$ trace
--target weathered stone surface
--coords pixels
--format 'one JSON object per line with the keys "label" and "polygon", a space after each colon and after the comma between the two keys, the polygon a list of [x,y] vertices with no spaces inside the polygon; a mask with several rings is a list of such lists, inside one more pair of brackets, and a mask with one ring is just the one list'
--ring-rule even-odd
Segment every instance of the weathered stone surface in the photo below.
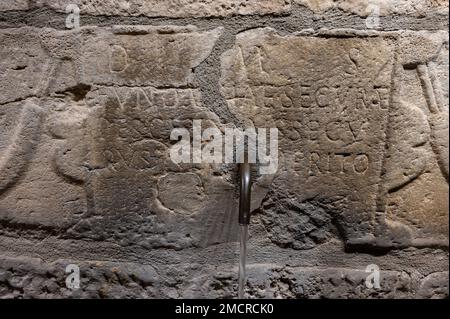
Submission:
{"label": "weathered stone surface", "polygon": [[[146,247],[164,247],[178,249],[194,245],[204,245],[214,237],[208,236],[208,221],[223,212],[214,210],[218,196],[228,196],[227,202],[235,206],[231,185],[220,177],[214,177],[212,168],[198,166],[194,172],[191,165],[179,166],[169,160],[170,134],[173,127],[192,125],[191,118],[203,119],[205,124],[217,122],[213,115],[200,106],[199,92],[194,89],[168,89],[116,87],[98,87],[91,90],[83,101],[59,101],[55,99],[46,100],[45,122],[39,132],[39,119],[32,108],[17,102],[1,107],[8,116],[4,120],[12,124],[3,126],[7,139],[2,139],[2,161],[0,215],[6,233],[16,225],[29,225],[38,229],[45,225],[50,233],[58,231],[63,237],[88,238],[99,240],[116,241],[123,245],[142,245]],[[16,114],[15,121],[8,119]],[[206,224],[198,222],[206,219]],[[23,130],[24,123],[29,123]]]}
{"label": "weathered stone surface", "polygon": [[41,97],[51,93],[70,91],[74,94],[82,94],[87,89],[81,85],[90,85],[94,84],[109,85],[170,87],[193,86],[193,68],[197,67],[210,53],[220,34],[220,28],[209,31],[199,31],[192,27],[174,27],[170,26],[154,27],[118,27],[109,28],[86,27],[78,31],[58,31],[50,29],[21,28],[0,31],[0,40],[3,44],[0,48],[0,103],[10,102],[33,96]]}
{"label": "weathered stone surface", "polygon": [[48,7],[61,12],[66,12],[66,8],[70,5],[77,5],[80,9],[80,13],[84,15],[105,16],[138,16],[179,18],[184,17],[225,17],[239,15],[270,15],[291,14],[293,4],[298,4],[307,8],[316,13],[322,13],[332,9],[337,9],[364,17],[370,16],[409,15],[423,17],[429,14],[448,14],[448,0],[258,0],[197,0],[193,1],[183,0],[134,0],[130,1],[122,0],[107,0],[103,1],[95,0],[36,0],[32,1],[22,0],[10,0],[0,3],[0,11],[25,10],[36,8]]}
{"label": "weathered stone surface", "polygon": [[420,16],[424,16],[428,14],[437,13],[444,14],[448,12],[448,0],[293,0],[297,3],[305,6],[316,12],[323,12],[335,8],[348,12],[354,13],[364,17],[377,15],[384,16],[389,15],[404,14]]}
{"label": "weathered stone surface", "polygon": [[[203,245],[210,241],[197,219],[210,219],[211,202],[218,196],[231,196],[229,183],[221,177],[213,177],[212,168],[207,166],[177,165],[169,159],[170,134],[174,127],[191,127],[193,119],[202,119],[205,126],[214,126],[219,122],[216,116],[203,107],[199,90],[195,86],[192,69],[207,58],[221,30],[198,32],[192,27],[164,27],[116,27],[112,29],[86,28],[79,33],[32,29],[8,30],[1,34],[9,41],[5,47],[4,57],[42,57],[30,51],[42,52],[43,61],[30,59],[25,62],[23,69],[46,63],[52,71],[46,76],[38,72],[24,73],[23,78],[15,76],[16,67],[5,60],[3,76],[12,78],[2,84],[1,130],[0,147],[0,217],[5,227],[4,234],[18,225],[60,233],[64,237],[86,238],[115,241],[124,245],[136,245],[179,248],[195,245]],[[22,79],[31,81],[28,85],[20,86]],[[42,88],[38,93],[34,87]]]}
{"label": "weathered stone surface", "polygon": [[[83,262],[71,260],[58,260],[50,264],[38,259],[5,258],[0,257],[0,295],[7,298],[158,298],[231,298],[236,295],[237,284],[236,267],[232,265],[215,266],[194,264],[162,265],[155,266],[132,263],[96,262]],[[352,298],[420,298],[429,297],[448,298],[448,272],[433,273],[424,278],[420,274],[395,271],[380,271],[380,288],[367,288],[366,283],[367,273],[362,269],[340,268],[317,269],[294,267],[283,267],[267,264],[255,264],[248,267],[248,287],[246,291],[246,298],[313,298],[341,299]],[[78,265],[80,269],[80,289],[72,290],[67,288],[65,282],[67,275],[64,270],[68,264]]]}
{"label": "weathered stone surface", "polygon": [[10,0],[6,1],[1,1],[0,4],[0,11],[4,11],[21,10],[25,10],[29,8],[29,1],[27,0]]}
{"label": "weathered stone surface", "polygon": [[81,63],[83,67],[85,82],[106,85],[114,85],[170,87],[181,87],[192,85],[192,69],[198,66],[211,52],[213,46],[220,35],[220,29],[208,31],[198,31],[194,28],[186,27],[162,27],[158,28],[150,27],[118,27],[105,31],[101,29],[83,39]]}
{"label": "weathered stone surface", "polygon": [[[215,203],[215,197],[225,193],[230,188],[222,178],[212,176],[213,170],[207,166],[199,166],[194,170],[193,165],[176,165],[169,159],[170,133],[174,127],[192,127],[192,119],[202,119],[206,125],[214,126],[218,121],[213,115],[202,107],[198,90],[192,89],[157,89],[150,87],[135,88],[123,87],[100,87],[91,91],[86,98],[93,111],[86,129],[92,140],[86,140],[86,150],[81,158],[70,162],[75,168],[84,162],[92,170],[81,183],[87,194],[92,197],[92,203],[88,205],[88,212],[70,231],[70,236],[117,241],[123,245],[142,245],[146,247],[162,247],[178,249],[203,244],[205,227],[198,221],[211,218],[209,211]],[[83,147],[79,140],[77,145],[69,144],[70,149]],[[117,230],[117,224],[123,225]]]}
{"label": "weathered stone surface", "polygon": [[74,4],[78,5],[82,14],[97,15],[114,15],[137,16],[141,15],[152,17],[219,17],[236,15],[273,14],[281,14],[289,11],[291,0],[185,0],[171,0],[167,1],[159,0],[134,0],[130,1],[120,0],[95,1],[77,0],[65,0],[49,1],[45,0],[40,2],[56,10],[65,10],[68,4]]}
{"label": "weathered stone surface", "polygon": [[349,246],[361,247],[368,246],[384,247],[401,246],[448,246],[448,174],[448,91],[442,89],[448,80],[448,42],[446,33],[393,33],[372,37],[364,33],[330,33],[325,36],[292,35],[282,36],[270,29],[259,29],[238,34],[235,47],[222,55],[222,92],[231,111],[252,127],[277,127],[280,131],[280,150],[283,163],[274,179],[271,192],[262,206],[263,214],[262,218],[273,241],[282,247],[309,248],[329,238],[334,224]]}
{"label": "weathered stone surface", "polygon": [[60,176],[54,166],[55,160],[64,160],[58,158],[55,149],[60,141],[51,138],[48,134],[48,118],[57,114],[62,115],[60,120],[69,123],[75,123],[81,121],[83,115],[77,114],[73,110],[69,111],[61,102],[42,103],[36,99],[2,105],[0,113],[5,122],[11,124],[1,127],[0,143],[2,152],[0,154],[1,161],[0,186],[0,218],[6,231],[8,224],[15,225],[26,225],[44,229],[49,226],[66,228],[68,221],[84,212],[86,204],[85,194],[80,190],[75,181],[67,180]]}
{"label": "weathered stone surface", "polygon": [[418,295],[421,298],[433,298],[435,299],[448,298],[449,294],[449,289],[448,285],[449,279],[449,272],[437,272],[439,273],[434,273],[428,276],[422,280],[419,288]]}
{"label": "weathered stone surface", "polygon": [[50,62],[37,34],[34,32],[0,30],[0,41],[2,45],[0,48],[0,103],[10,102],[32,96],[38,95],[45,90],[49,80],[46,76],[50,71]]}
{"label": "weathered stone surface", "polygon": [[[448,1],[353,1],[221,0],[217,1],[93,0],[0,1],[0,298],[235,298],[237,293],[238,237],[238,172],[236,164],[176,164],[169,158],[173,128],[192,129],[193,120],[202,120],[202,128],[273,127],[279,128],[279,169],[275,175],[262,175],[254,165],[253,210],[249,232],[246,298],[448,298],[448,34],[447,29]],[[66,5],[77,4],[81,10],[81,28],[68,31]],[[68,263],[80,266],[81,288],[73,291],[66,284]],[[380,269],[380,288],[367,287],[368,269]],[[376,31],[356,31],[372,24],[377,13],[382,17]],[[210,138],[201,144],[209,146]]]}

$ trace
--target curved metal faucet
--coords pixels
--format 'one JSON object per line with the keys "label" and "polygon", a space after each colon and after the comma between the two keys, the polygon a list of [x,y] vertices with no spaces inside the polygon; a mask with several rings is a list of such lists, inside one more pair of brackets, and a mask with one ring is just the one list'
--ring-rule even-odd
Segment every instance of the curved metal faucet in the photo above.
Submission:
{"label": "curved metal faucet", "polygon": [[250,163],[246,162],[240,164],[240,192],[239,215],[239,225],[249,225],[250,221],[250,216],[251,194],[251,167]]}
{"label": "curved metal faucet", "polygon": [[251,193],[251,166],[246,159],[245,163],[241,163],[239,167],[240,175],[240,198],[239,207],[240,241],[240,256],[239,271],[238,294],[239,299],[244,299],[244,289],[246,281],[246,260],[247,250],[248,230],[248,226],[250,222]]}

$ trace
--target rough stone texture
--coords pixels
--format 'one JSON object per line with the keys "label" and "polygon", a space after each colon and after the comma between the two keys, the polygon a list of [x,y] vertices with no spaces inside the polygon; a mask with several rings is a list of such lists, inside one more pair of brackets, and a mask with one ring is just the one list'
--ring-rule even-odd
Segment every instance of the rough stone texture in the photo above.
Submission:
{"label": "rough stone texture", "polygon": [[65,12],[68,5],[78,5],[81,14],[115,16],[119,15],[128,16],[171,17],[175,18],[180,17],[221,17],[237,15],[274,14],[283,14],[289,12],[291,6],[291,0],[130,0],[51,0],[41,0],[27,1],[15,0],[9,3],[0,4],[0,11],[15,10],[23,10],[42,7],[48,7],[60,11]]}
{"label": "rough stone texture", "polygon": [[[49,264],[39,259],[27,259],[25,264],[23,259],[13,258],[0,258],[0,294],[5,298],[183,298],[233,298],[237,280],[236,275],[237,270],[236,265],[208,266],[197,264],[182,264],[175,266],[155,266],[132,263],[90,262],[77,263],[80,267],[82,290],[69,290],[65,284],[66,275],[64,268],[75,261],[58,260]],[[448,298],[448,272],[434,273],[425,277],[419,274],[394,271],[381,272],[381,286],[390,288],[376,289],[367,289],[365,284],[367,273],[361,269],[331,268],[316,268],[283,267],[267,264],[255,264],[249,267],[248,287],[246,291],[246,298],[252,299],[285,298],[309,298],[313,299],[324,298],[340,299],[353,298]]]}
{"label": "rough stone texture", "polygon": [[[33,96],[40,97],[53,93],[70,92],[76,100],[82,98],[89,86],[94,84],[103,85],[171,87],[184,87],[192,85],[192,69],[200,64],[209,54],[220,33],[220,29],[203,32],[196,32],[194,27],[127,27],[123,26],[105,29],[87,27],[78,32],[28,28],[5,30],[0,33],[0,39],[3,44],[0,49],[1,63],[1,71],[0,103],[11,102]],[[162,46],[166,50],[159,50]]]}
{"label": "rough stone texture", "polygon": [[[247,298],[448,298],[448,21],[448,1],[383,1],[380,12],[383,17],[376,31],[368,30],[365,21],[367,1],[180,1],[80,1],[82,29],[64,30],[66,1],[1,1],[0,29],[0,298],[232,298],[236,296],[238,251],[238,178],[236,165],[176,164],[169,159],[170,135],[174,127],[192,129],[192,120],[199,119],[204,128],[276,127],[280,130],[278,172],[270,176],[255,174],[249,244]],[[77,264],[81,271],[81,288],[75,291],[66,287],[66,265]],[[381,269],[379,289],[366,287],[367,265],[376,265]]]}
{"label": "rough stone texture", "polygon": [[[267,215],[266,224],[276,243],[282,246],[303,247],[305,236],[319,244],[328,236],[323,233],[332,218],[348,245],[381,247],[402,246],[448,246],[448,91],[442,90],[448,78],[448,33],[410,33],[370,34],[346,32],[319,33],[315,35],[281,36],[271,29],[258,29],[237,35],[236,46],[222,56],[222,91],[232,112],[249,126],[260,127],[278,127],[280,131],[280,156],[284,160],[272,185],[273,190],[262,209]],[[289,244],[279,237],[290,233],[297,239]],[[423,76],[431,85],[430,90],[418,80]],[[421,206],[414,201],[420,197],[428,200]],[[300,228],[292,227],[293,219]],[[315,211],[312,217],[308,211]]]}
{"label": "rough stone texture", "polygon": [[448,0],[293,0],[297,3],[305,6],[317,12],[321,12],[335,8],[340,10],[357,14],[365,17],[373,15],[379,15],[383,16],[388,15],[407,14],[419,16],[425,16],[432,13],[439,13],[444,14],[448,12]]}
{"label": "rough stone texture", "polygon": [[[169,160],[170,132],[176,126],[186,127],[192,118],[218,121],[202,107],[198,88],[174,88],[191,86],[192,69],[208,55],[220,31],[196,32],[191,28],[118,28],[113,30],[85,29],[69,42],[67,32],[29,29],[10,30],[1,35],[13,43],[30,48],[45,46],[45,52],[51,52],[45,60],[26,53],[22,60],[12,63],[5,59],[3,76],[12,78],[1,90],[4,97],[2,109],[5,125],[2,125],[2,160],[0,217],[5,225],[27,225],[38,228],[44,226],[65,236],[115,240],[125,244],[129,241],[138,245],[182,247],[201,240],[193,233],[193,228],[186,225],[187,231],[172,233],[166,223],[172,223],[178,227],[185,222],[199,228],[199,222],[178,219],[184,215],[177,212],[176,207],[183,211],[174,198],[169,202],[170,211],[160,205],[157,193],[158,180],[170,171],[181,175],[175,180],[164,179],[165,187],[176,187],[188,169],[174,164]],[[15,91],[10,84],[17,84],[28,67],[46,64],[51,71],[48,77],[32,71],[36,86],[25,86]],[[11,44],[2,55],[6,57],[21,58],[10,53],[18,48]],[[165,46],[172,52],[157,50],[150,42]],[[30,97],[26,102],[4,103]],[[144,84],[173,88],[159,89]],[[197,214],[200,207],[195,206],[190,209]],[[117,222],[123,222],[122,229],[116,229]],[[158,67],[147,61],[159,61]],[[202,205],[207,203],[202,193]],[[210,174],[204,172],[205,178],[210,179]],[[41,87],[37,93],[35,87]]]}
{"label": "rough stone texture", "polygon": [[291,14],[293,3],[319,13],[334,9],[340,10],[364,17],[376,15],[382,16],[403,14],[423,17],[429,14],[446,14],[448,10],[448,0],[130,0],[45,0],[8,0],[0,4],[0,11],[25,10],[47,7],[64,13],[68,5],[78,5],[81,14],[90,15],[168,17],[174,18],[187,17],[225,17],[237,15],[270,15]]}

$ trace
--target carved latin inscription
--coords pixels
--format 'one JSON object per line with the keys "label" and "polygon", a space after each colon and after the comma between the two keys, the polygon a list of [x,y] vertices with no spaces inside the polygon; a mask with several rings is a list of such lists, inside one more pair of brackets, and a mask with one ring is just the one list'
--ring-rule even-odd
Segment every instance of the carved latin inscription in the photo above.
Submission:
{"label": "carved latin inscription", "polygon": [[[270,29],[255,29],[238,35],[235,46],[222,55],[221,90],[231,112],[243,119],[248,126],[263,127],[277,127],[280,131],[280,148],[284,165],[275,177],[272,189],[290,193],[300,202],[312,202],[319,207],[326,207],[337,218],[347,243],[356,247],[362,245],[391,246],[426,245],[432,242],[445,245],[438,226],[426,226],[434,235],[432,240],[423,240],[421,230],[414,223],[388,214],[389,194],[396,192],[413,181],[422,180],[431,168],[428,161],[434,152],[437,159],[433,162],[448,181],[448,135],[444,137],[448,127],[448,111],[437,70],[439,56],[445,56],[445,35],[439,33],[422,36],[428,43],[422,44],[415,34],[393,37],[358,35],[339,37],[335,33],[324,36],[282,36]],[[403,85],[414,81],[405,81],[405,77],[411,69],[417,69],[417,86],[409,89],[418,96],[416,101],[424,97],[428,107],[422,110],[403,99]],[[437,180],[436,189],[448,189],[448,182],[440,186],[442,175],[431,175]],[[448,204],[441,203],[440,211],[448,214]],[[408,51],[412,47],[425,48],[417,54]],[[431,207],[422,214],[434,214],[435,208]]]}

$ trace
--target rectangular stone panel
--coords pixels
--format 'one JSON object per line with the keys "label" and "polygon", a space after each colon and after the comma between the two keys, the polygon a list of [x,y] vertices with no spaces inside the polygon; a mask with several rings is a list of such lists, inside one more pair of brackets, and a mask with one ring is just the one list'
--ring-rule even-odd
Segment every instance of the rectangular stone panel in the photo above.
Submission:
{"label": "rectangular stone panel", "polygon": [[125,245],[141,245],[147,247],[184,248],[208,242],[198,218],[208,220],[215,196],[225,196],[230,188],[220,177],[214,179],[208,168],[173,164],[169,157],[170,133],[176,127],[191,127],[193,119],[203,119],[206,126],[218,125],[219,119],[203,105],[200,90],[196,88],[192,69],[209,56],[221,30],[199,31],[192,27],[135,27],[119,26],[112,28],[84,28],[79,32],[29,28],[1,30],[0,37],[6,45],[0,48],[2,75],[0,110],[0,220],[2,224],[1,234],[8,235],[18,225],[29,230],[23,236],[43,237],[57,233],[64,238],[86,238],[111,241]]}
{"label": "rectangular stone panel", "polygon": [[[238,34],[235,47],[223,54],[221,89],[230,110],[248,125],[260,128],[279,128],[280,166],[271,186],[272,192],[262,204],[262,218],[273,241],[285,246],[301,249],[325,241],[327,236],[323,231],[329,218],[335,221],[341,235],[349,246],[361,248],[369,246],[378,247],[448,245],[448,160],[448,92],[443,89],[448,77],[448,45],[446,33],[363,33],[344,31],[281,36],[274,29],[258,29]],[[307,222],[298,212],[309,214],[311,210],[311,220]],[[427,205],[413,205],[416,201],[426,201]],[[285,222],[278,214],[287,214]],[[410,76],[415,76],[415,81],[407,81]],[[289,204],[287,198],[296,199]]]}
{"label": "rectangular stone panel", "polygon": [[214,44],[220,35],[220,29],[208,31],[198,31],[194,28],[188,27],[170,27],[166,28],[144,27],[116,27],[111,30],[99,30],[83,39],[81,61],[84,72],[84,78],[86,82],[107,85],[118,84],[118,85],[141,86],[177,87],[193,85],[193,78],[192,69],[200,64],[211,52]]}

